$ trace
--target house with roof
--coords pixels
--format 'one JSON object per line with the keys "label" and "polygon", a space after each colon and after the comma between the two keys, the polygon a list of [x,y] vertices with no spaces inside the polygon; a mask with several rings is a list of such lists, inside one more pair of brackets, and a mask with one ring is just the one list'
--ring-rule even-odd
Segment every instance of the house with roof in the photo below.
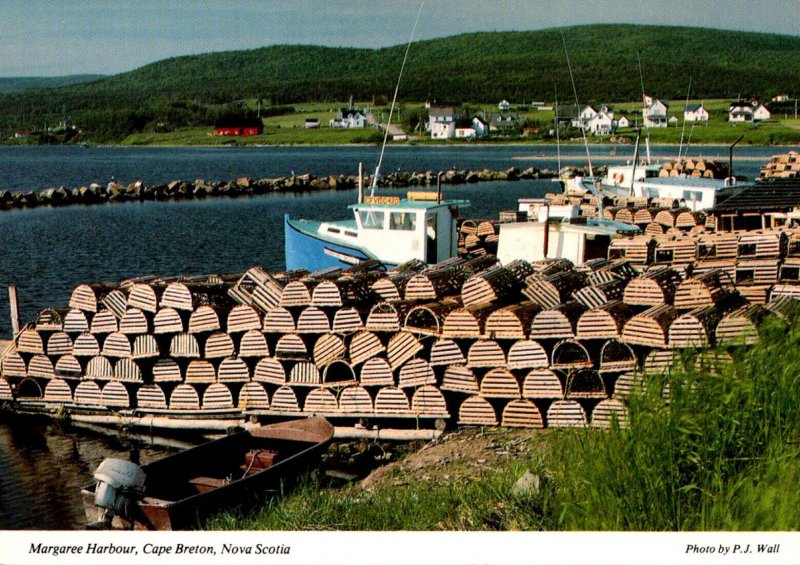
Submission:
{"label": "house with roof", "polygon": [[348,109],[345,108],[338,111],[335,119],[330,120],[329,124],[331,128],[365,128],[367,122],[366,117],[360,110]]}
{"label": "house with roof", "polygon": [[507,110],[509,110],[511,105],[507,100],[503,99],[498,104],[498,109],[502,111]]}
{"label": "house with roof", "polygon": [[263,122],[261,118],[231,117],[217,121],[215,125],[215,134],[222,136],[254,136],[263,134]]}
{"label": "house with roof", "polygon": [[665,101],[645,95],[644,98],[643,119],[644,126],[654,128],[663,127],[667,127],[669,118],[668,114],[669,104]]}
{"label": "house with roof", "polygon": [[572,118],[571,123],[572,127],[579,129],[588,129],[588,123],[599,113],[596,109],[590,105],[586,105],[580,109],[580,111]]}
{"label": "house with roof", "polygon": [[477,115],[472,117],[472,126],[476,133],[476,137],[483,137],[488,136],[490,129],[489,123],[484,119],[480,116]]}
{"label": "house with roof", "polygon": [[468,119],[457,119],[455,123],[455,138],[460,139],[472,139],[477,137],[476,129],[475,131],[472,120]]}
{"label": "house with roof", "polygon": [[730,103],[729,110],[729,122],[735,122],[750,123],[762,121],[770,119],[771,113],[761,104],[755,99],[743,99]]}
{"label": "house with roof", "polygon": [[449,139],[455,137],[455,130],[456,114],[453,106],[435,106],[431,105],[429,112],[429,116],[427,129],[430,131],[432,139]]}
{"label": "house with roof", "polygon": [[709,119],[709,113],[705,108],[703,103],[697,105],[686,106],[684,113],[684,121],[689,122],[707,122]]}
{"label": "house with roof", "polygon": [[572,126],[591,133],[594,135],[608,135],[613,132],[615,125],[613,109],[606,105],[601,105],[598,110],[589,105],[582,107],[580,112],[571,122]]}
{"label": "house with roof", "polygon": [[623,116],[618,119],[616,123],[615,129],[622,128],[626,128],[630,127],[630,123],[627,117]]}
{"label": "house with roof", "polygon": [[517,112],[509,111],[503,111],[490,117],[491,118],[489,124],[490,131],[496,131],[502,133],[511,133],[520,130],[525,121]]}

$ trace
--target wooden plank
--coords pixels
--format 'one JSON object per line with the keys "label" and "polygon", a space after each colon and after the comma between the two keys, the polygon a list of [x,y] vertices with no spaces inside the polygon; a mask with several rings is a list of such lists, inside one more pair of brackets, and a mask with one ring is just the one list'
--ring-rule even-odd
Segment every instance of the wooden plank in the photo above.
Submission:
{"label": "wooden plank", "polygon": [[459,408],[458,423],[462,425],[494,426],[498,424],[497,416],[494,409],[487,399],[475,395],[469,397],[462,402]]}
{"label": "wooden plank", "polygon": [[386,348],[376,334],[368,331],[364,331],[357,334],[351,339],[348,348],[348,354],[351,365],[355,366],[368,360],[384,352]]}
{"label": "wooden plank", "polygon": [[247,382],[251,380],[250,370],[245,362],[241,359],[237,357],[227,357],[221,361],[217,371],[217,381],[221,383],[236,383]]}
{"label": "wooden plank", "polygon": [[217,381],[217,372],[214,366],[207,360],[194,359],[188,363],[186,371],[185,382],[193,384],[212,383]]}
{"label": "wooden plank", "polygon": [[200,410],[200,398],[197,391],[192,385],[183,383],[176,386],[171,395],[169,401],[169,410]]}
{"label": "wooden plank", "polygon": [[194,335],[187,333],[179,333],[172,337],[170,345],[170,356],[177,358],[183,358],[196,359],[200,357],[200,347]]}
{"label": "wooden plank", "polygon": [[515,376],[508,370],[501,368],[495,368],[487,372],[480,381],[480,395],[485,398],[516,399],[521,398],[521,393],[520,386]]}
{"label": "wooden plank", "polygon": [[544,427],[544,423],[543,418],[539,410],[533,402],[523,399],[516,399],[510,401],[504,408],[502,416],[501,425],[505,427],[533,428],[540,429]]}
{"label": "wooden plank", "polygon": [[607,429],[613,428],[614,422],[622,429],[627,428],[629,419],[628,411],[624,404],[618,399],[612,398],[601,400],[592,412],[591,428]]}
{"label": "wooden plank", "polygon": [[547,412],[546,420],[548,428],[581,428],[587,426],[587,422],[586,413],[578,402],[574,400],[557,400],[551,404]]}
{"label": "wooden plank", "polygon": [[68,383],[61,379],[53,379],[47,383],[44,392],[44,396],[43,398],[45,402],[60,403],[72,403],[73,400],[72,391]]}
{"label": "wooden plank", "polygon": [[480,367],[489,368],[505,367],[507,362],[506,356],[501,346],[495,340],[481,340],[473,343],[469,349],[467,359],[467,366],[471,368],[478,368]]}
{"label": "wooden plank", "polygon": [[281,362],[274,358],[263,358],[257,364],[253,376],[253,381],[275,384],[281,386],[287,382],[285,369]]}
{"label": "wooden plank", "polygon": [[206,340],[204,348],[204,358],[209,359],[219,359],[234,355],[235,351],[235,347],[232,339],[227,333],[219,332],[213,332]]}
{"label": "wooden plank", "polygon": [[238,356],[245,358],[259,358],[269,356],[269,348],[264,334],[257,329],[253,329],[244,333],[240,340],[238,350]]}
{"label": "wooden plank", "polygon": [[549,359],[547,353],[540,343],[534,340],[519,340],[512,344],[508,354],[507,364],[507,368],[511,370],[538,368],[545,368],[549,366]]}
{"label": "wooden plank", "polygon": [[426,385],[433,385],[437,384],[437,379],[429,363],[423,359],[415,358],[408,361],[400,368],[398,380],[398,386],[401,388],[414,388]]}
{"label": "wooden plank", "polygon": [[293,333],[296,331],[296,324],[293,315],[289,310],[282,307],[278,307],[273,309],[266,313],[264,320],[263,330],[268,333],[282,333],[280,334]]}
{"label": "wooden plank", "polygon": [[367,386],[390,387],[396,385],[392,370],[387,360],[379,357],[373,357],[365,362],[361,369],[359,382],[363,386]]}
{"label": "wooden plank", "polygon": [[233,409],[234,405],[232,395],[229,388],[225,385],[221,383],[214,383],[207,388],[203,395],[202,410],[218,410]]}
{"label": "wooden plank", "polygon": [[101,404],[110,408],[127,408],[131,406],[130,398],[126,388],[122,383],[114,381],[110,381],[102,388],[101,399]]}
{"label": "wooden plank", "polygon": [[411,409],[408,397],[404,391],[396,387],[387,386],[379,389],[376,394],[374,403],[376,416],[383,416],[404,415],[409,413]]}
{"label": "wooden plank", "polygon": [[268,394],[262,385],[257,382],[248,382],[243,385],[239,393],[237,407],[242,410],[267,410],[271,407]]}

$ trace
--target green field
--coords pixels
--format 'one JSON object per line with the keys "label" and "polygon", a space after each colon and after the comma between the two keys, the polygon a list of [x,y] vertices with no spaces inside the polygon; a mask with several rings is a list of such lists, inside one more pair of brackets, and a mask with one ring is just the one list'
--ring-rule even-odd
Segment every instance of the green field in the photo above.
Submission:
{"label": "green field", "polygon": [[[294,112],[264,118],[264,135],[251,137],[217,137],[210,126],[178,129],[167,133],[146,132],[131,135],[122,140],[123,145],[324,145],[379,144],[383,138],[382,133],[373,127],[358,129],[333,129],[328,126],[339,108],[348,107],[346,101],[293,105]],[[743,135],[742,145],[800,145],[800,119],[781,115],[759,124],[731,124],[728,120],[728,100],[690,100],[689,105],[703,103],[710,114],[709,122],[683,124],[683,112],[685,101],[671,102],[668,115],[678,117],[678,125],[665,128],[651,128],[649,132],[651,142],[658,144],[680,144],[683,137],[683,143],[700,144],[731,144]],[[399,124],[411,135],[408,143],[433,145],[467,143],[550,143],[556,141],[549,133],[553,126],[554,112],[527,108],[518,112],[528,120],[528,126],[539,126],[539,133],[524,137],[492,134],[487,138],[466,142],[462,140],[431,140],[428,134],[411,131],[407,118],[412,114],[424,117],[428,114],[423,103],[403,103],[398,105],[392,120],[392,124]],[[616,120],[625,115],[632,124],[641,122],[641,102],[613,103]],[[625,128],[618,131],[616,137],[589,136],[590,143],[606,143],[617,142],[619,137],[635,138],[634,128]],[[497,105],[465,104],[462,109],[466,115],[498,113]],[[564,143],[583,142],[579,130],[571,129],[561,138]],[[378,120],[387,121],[389,112],[389,107],[374,108]],[[305,129],[305,122],[309,117],[318,119],[321,125],[320,129]],[[255,110],[257,102],[253,99],[245,102],[248,108]],[[353,107],[360,108],[369,107],[367,102],[356,102]]]}

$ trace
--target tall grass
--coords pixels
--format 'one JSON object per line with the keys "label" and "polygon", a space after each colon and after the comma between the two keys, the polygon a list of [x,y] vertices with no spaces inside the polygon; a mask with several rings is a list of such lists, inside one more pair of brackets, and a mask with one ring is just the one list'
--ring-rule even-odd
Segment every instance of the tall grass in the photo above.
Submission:
{"label": "tall grass", "polygon": [[[318,482],[309,481],[297,491],[250,514],[224,514],[206,524],[212,529],[471,530],[604,530],[643,531],[730,530],[800,530],[800,370],[800,329],[797,321],[787,324],[772,318],[761,329],[761,341],[755,346],[734,351],[734,363],[698,369],[693,357],[687,355],[668,375],[649,377],[629,399],[629,426],[607,430],[552,430],[543,438],[534,436],[530,441],[548,445],[524,460],[512,460],[505,466],[484,471],[477,480],[450,479],[447,466],[426,471],[436,479],[425,482],[408,470],[372,492],[354,486],[341,489],[321,488]],[[512,486],[527,469],[543,478],[541,490],[514,496]]]}
{"label": "tall grass", "polygon": [[596,529],[605,530],[794,530],[800,527],[800,497],[796,488],[800,448],[800,334],[793,324],[788,332],[775,321],[764,326],[762,339],[757,346],[740,352],[732,366],[723,367],[715,374],[696,369],[692,362],[683,363],[669,375],[648,381],[645,390],[631,399],[630,427],[605,433],[586,431],[564,434],[549,466],[558,480],[553,507],[559,508],[558,526],[570,530]]}

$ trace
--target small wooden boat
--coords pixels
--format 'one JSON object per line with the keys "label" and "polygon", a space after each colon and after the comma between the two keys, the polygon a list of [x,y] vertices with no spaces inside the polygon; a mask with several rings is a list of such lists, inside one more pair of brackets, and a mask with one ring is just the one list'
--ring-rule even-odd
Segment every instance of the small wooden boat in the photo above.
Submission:
{"label": "small wooden boat", "polygon": [[[124,485],[118,489],[122,496],[111,505],[98,506],[104,486],[101,471],[106,461],[95,474],[96,483],[81,490],[88,527],[99,528],[153,530],[178,530],[196,528],[199,520],[216,511],[258,498],[277,495],[282,482],[291,481],[316,464],[333,436],[334,428],[326,419],[310,418],[275,424],[236,433],[161,459],[140,467],[145,476],[143,489],[139,491],[132,485],[126,490]],[[118,500],[133,492],[134,496],[127,502]],[[129,467],[131,463],[121,462]]]}

